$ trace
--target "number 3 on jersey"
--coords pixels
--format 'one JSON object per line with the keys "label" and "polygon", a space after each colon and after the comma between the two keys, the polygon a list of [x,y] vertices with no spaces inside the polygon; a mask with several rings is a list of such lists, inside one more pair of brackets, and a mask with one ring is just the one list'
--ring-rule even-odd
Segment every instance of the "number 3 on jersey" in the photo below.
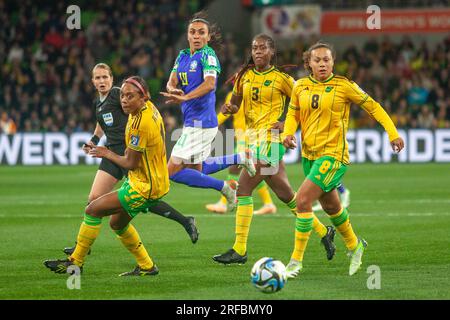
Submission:
{"label": "number 3 on jersey", "polygon": [[253,101],[257,101],[259,98],[259,88],[255,87],[252,87],[252,99]]}
{"label": "number 3 on jersey", "polygon": [[181,80],[181,84],[184,86],[187,86],[188,85],[188,81],[187,72],[180,72],[179,75]]}
{"label": "number 3 on jersey", "polygon": [[319,96],[318,94],[314,94],[312,97],[311,107],[314,109],[317,109],[319,106]]}

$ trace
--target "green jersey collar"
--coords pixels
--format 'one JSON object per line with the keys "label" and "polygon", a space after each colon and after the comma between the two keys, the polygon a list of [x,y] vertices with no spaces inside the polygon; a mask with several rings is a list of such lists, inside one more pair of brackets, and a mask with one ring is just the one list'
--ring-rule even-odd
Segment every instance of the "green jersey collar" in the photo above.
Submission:
{"label": "green jersey collar", "polygon": [[259,75],[264,75],[268,73],[269,73],[275,69],[275,66],[273,66],[267,70],[263,72],[259,72],[255,69],[257,68],[253,68],[253,72]]}
{"label": "green jersey collar", "polygon": [[333,79],[335,75],[334,74],[333,72],[328,78],[323,81],[319,81],[313,78],[311,74],[310,73],[309,78],[312,82],[317,83],[324,83],[328,82],[332,79]]}

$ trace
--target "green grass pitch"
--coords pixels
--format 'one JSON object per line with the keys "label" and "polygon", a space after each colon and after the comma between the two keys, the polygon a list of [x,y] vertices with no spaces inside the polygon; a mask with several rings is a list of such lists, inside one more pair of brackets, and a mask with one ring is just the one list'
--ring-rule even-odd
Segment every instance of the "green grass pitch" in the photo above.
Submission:
{"label": "green grass pitch", "polygon": [[[134,222],[150,254],[160,269],[160,273],[157,277],[122,278],[117,275],[134,267],[134,259],[115,238],[106,221],[88,259],[82,276],[80,290],[68,290],[66,284],[67,276],[54,274],[43,266],[44,259],[64,257],[61,248],[73,244],[81,222],[85,203],[96,170],[96,166],[52,167],[0,167],[0,229],[1,241],[0,266],[0,299],[293,299],[450,299],[450,257],[449,253],[450,233],[450,172],[448,164],[356,164],[349,167],[344,182],[351,191],[350,217],[356,233],[366,239],[369,245],[364,257],[362,269],[353,277],[348,276],[349,261],[341,237],[336,235],[337,254],[331,262],[327,261],[317,235],[312,235],[305,254],[304,271],[297,279],[289,280],[282,291],[269,295],[258,292],[250,283],[250,270],[254,262],[264,256],[271,256],[288,262],[293,245],[294,219],[287,209],[276,199],[279,211],[274,216],[254,216],[249,239],[249,260],[245,266],[224,266],[213,263],[211,257],[230,248],[234,241],[234,214],[219,215],[206,212],[204,204],[218,200],[218,192],[173,184],[165,200],[186,214],[195,216],[200,230],[199,242],[193,245],[182,227],[171,221],[155,215],[139,215]],[[377,265],[381,272],[381,289],[368,289],[367,267]],[[291,183],[296,190],[302,181],[301,165],[287,166]],[[331,223],[322,211],[317,214],[326,225]],[[260,201],[255,192],[255,207],[259,207]],[[226,172],[216,175],[223,178]]]}

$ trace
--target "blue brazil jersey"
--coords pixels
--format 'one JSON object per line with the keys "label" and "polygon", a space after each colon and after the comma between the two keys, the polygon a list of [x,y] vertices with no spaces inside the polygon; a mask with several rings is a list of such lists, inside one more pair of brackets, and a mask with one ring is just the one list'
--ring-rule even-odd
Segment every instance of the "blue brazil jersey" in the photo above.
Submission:
{"label": "blue brazil jersey", "polygon": [[[190,49],[181,50],[175,62],[172,72],[176,72],[178,80],[184,93],[186,94],[196,89],[204,81],[204,77],[211,73],[217,77],[221,70],[219,61],[213,49],[206,45],[206,46],[190,55]],[[189,127],[194,127],[212,128],[218,126],[217,117],[215,110],[216,97],[215,94],[216,88],[214,90],[201,97],[183,102],[181,106],[184,119],[184,126]]]}

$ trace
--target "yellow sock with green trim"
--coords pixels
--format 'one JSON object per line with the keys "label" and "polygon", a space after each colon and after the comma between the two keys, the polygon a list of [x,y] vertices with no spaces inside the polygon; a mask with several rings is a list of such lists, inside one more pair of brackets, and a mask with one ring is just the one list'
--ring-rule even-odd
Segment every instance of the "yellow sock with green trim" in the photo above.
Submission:
{"label": "yellow sock with green trim", "polygon": [[247,243],[249,231],[250,226],[253,214],[253,198],[250,196],[238,196],[238,204],[236,213],[236,217],[235,236],[236,234],[235,242],[233,248],[237,253],[241,255],[245,255],[247,248]]}
{"label": "yellow sock with green trim", "polygon": [[99,234],[101,226],[102,218],[93,217],[87,214],[84,215],[84,220],[81,225],[79,231],[77,238],[77,243],[74,251],[69,258],[75,264],[79,266],[83,266],[85,258],[90,248]]}
{"label": "yellow sock with green trim", "polygon": [[327,229],[325,225],[319,220],[315,214],[313,214],[313,230],[318,234],[320,238],[323,238],[327,233]]}
{"label": "yellow sock with green trim", "polygon": [[342,236],[344,240],[346,247],[350,250],[354,250],[357,246],[358,242],[358,238],[354,232],[350,222],[348,213],[347,209],[342,208],[339,212],[333,215],[329,215],[330,218],[333,224]]}
{"label": "yellow sock with green trim", "polygon": [[[318,234],[320,238],[322,238],[326,235],[327,231],[327,230],[324,224],[323,225],[314,213],[313,214],[313,219],[314,217],[313,224],[313,230]],[[295,193],[293,198],[287,205],[290,209],[291,212],[296,216],[297,216],[296,202],[296,195]]]}
{"label": "yellow sock with green trim", "polygon": [[264,205],[272,204],[273,202],[270,193],[269,189],[265,181],[261,181],[261,182],[256,188],[257,191],[259,196],[261,199]]}
{"label": "yellow sock with green trim", "polygon": [[308,212],[304,213],[297,213],[295,233],[295,238],[294,249],[290,259],[294,259],[298,261],[303,261],[304,252],[305,252],[308,241],[312,230],[313,222],[314,218],[312,212]]}
{"label": "yellow sock with green trim", "polygon": [[294,194],[294,197],[287,203],[286,204],[290,210],[293,215],[297,217],[296,200],[296,194]]}
{"label": "yellow sock with green trim", "polygon": [[154,264],[143,244],[137,231],[131,223],[128,226],[121,230],[115,231],[115,232],[122,243],[128,250],[129,252],[133,254],[139,266],[143,269],[147,270],[152,268]]}

